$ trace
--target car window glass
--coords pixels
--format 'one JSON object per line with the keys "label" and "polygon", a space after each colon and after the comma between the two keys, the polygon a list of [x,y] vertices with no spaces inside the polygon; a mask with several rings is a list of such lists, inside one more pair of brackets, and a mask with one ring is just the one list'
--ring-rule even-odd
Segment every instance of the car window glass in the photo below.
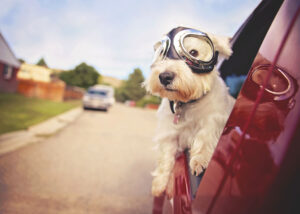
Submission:
{"label": "car window glass", "polygon": [[90,90],[89,89],[88,94],[97,95],[105,96],[109,93],[108,92],[103,90],[102,91],[96,90],[98,91],[94,90]]}

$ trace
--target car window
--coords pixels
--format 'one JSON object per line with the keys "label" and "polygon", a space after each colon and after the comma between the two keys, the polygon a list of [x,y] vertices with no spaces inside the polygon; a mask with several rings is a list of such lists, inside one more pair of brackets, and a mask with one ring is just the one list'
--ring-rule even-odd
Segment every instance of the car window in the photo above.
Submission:
{"label": "car window", "polygon": [[232,46],[233,53],[229,60],[222,61],[219,69],[222,77],[230,89],[231,96],[237,97],[245,79],[249,71],[260,46],[273,21],[273,20],[283,1],[283,0],[274,1],[272,0],[266,0],[261,2],[258,6],[234,35],[230,42]]}
{"label": "car window", "polygon": [[89,89],[88,94],[95,95],[107,96],[108,92],[103,90],[90,90]]}

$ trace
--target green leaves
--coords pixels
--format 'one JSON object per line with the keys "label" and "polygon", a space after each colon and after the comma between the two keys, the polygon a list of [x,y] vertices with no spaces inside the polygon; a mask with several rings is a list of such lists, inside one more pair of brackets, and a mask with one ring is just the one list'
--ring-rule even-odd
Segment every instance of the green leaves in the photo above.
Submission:
{"label": "green leaves", "polygon": [[141,70],[138,68],[137,68],[129,75],[128,80],[126,80],[123,84],[123,85],[115,90],[115,96],[117,101],[124,102],[127,100],[130,100],[137,101],[144,97],[146,93],[145,89],[141,87],[142,82],[144,81],[144,77]]}
{"label": "green leaves", "polygon": [[42,66],[48,68],[48,67],[44,59],[45,58],[41,58],[37,63],[36,65]]}
{"label": "green leaves", "polygon": [[90,66],[85,63],[81,63],[72,70],[60,73],[59,78],[65,82],[66,82],[67,85],[76,86],[84,88],[87,88],[94,85],[98,83],[98,79],[100,75],[94,67]]}

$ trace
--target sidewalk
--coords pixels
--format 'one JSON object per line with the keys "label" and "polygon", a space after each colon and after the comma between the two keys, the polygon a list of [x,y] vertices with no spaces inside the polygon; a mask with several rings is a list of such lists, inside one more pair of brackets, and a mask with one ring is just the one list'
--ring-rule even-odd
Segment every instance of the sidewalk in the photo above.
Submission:
{"label": "sidewalk", "polygon": [[0,135],[0,156],[5,154],[16,150],[29,144],[39,142],[52,135],[56,133],[65,127],[72,122],[83,112],[81,106],[71,110],[52,118],[41,123],[30,127],[26,130],[18,131]]}

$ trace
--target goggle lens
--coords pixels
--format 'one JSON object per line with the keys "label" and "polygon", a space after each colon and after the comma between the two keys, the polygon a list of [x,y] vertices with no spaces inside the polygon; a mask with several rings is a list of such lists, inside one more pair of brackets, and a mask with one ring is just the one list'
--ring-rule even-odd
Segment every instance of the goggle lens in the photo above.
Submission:
{"label": "goggle lens", "polygon": [[194,61],[199,60],[204,62],[208,62],[212,60],[214,53],[214,51],[212,47],[207,41],[205,37],[200,37],[193,35],[189,35],[185,37],[184,37],[181,45],[183,49],[183,54],[188,58],[192,58]]}

